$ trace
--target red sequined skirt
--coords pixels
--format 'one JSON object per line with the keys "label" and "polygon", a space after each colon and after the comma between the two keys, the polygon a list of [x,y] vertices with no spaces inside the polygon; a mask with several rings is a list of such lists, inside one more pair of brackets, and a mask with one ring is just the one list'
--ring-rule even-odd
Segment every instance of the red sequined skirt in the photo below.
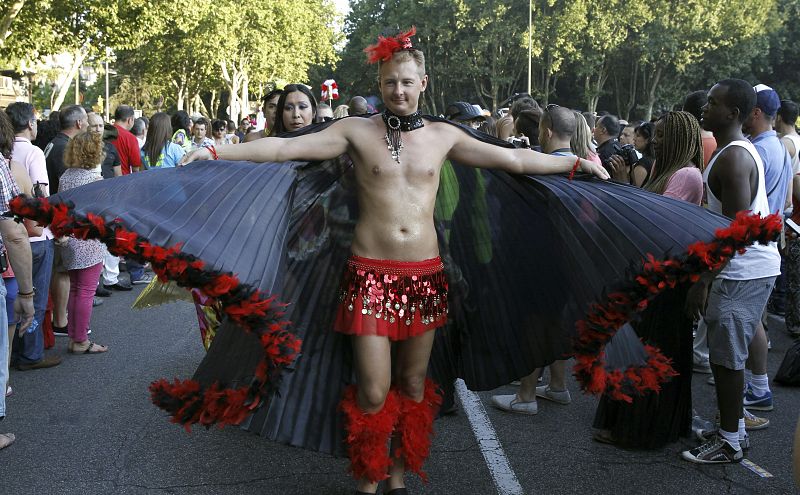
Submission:
{"label": "red sequined skirt", "polygon": [[340,291],[340,301],[334,325],[335,331],[350,335],[371,335],[384,336],[394,341],[407,339],[444,325],[447,320],[447,296],[448,284],[440,257],[421,261],[376,260],[352,255],[348,261]]}

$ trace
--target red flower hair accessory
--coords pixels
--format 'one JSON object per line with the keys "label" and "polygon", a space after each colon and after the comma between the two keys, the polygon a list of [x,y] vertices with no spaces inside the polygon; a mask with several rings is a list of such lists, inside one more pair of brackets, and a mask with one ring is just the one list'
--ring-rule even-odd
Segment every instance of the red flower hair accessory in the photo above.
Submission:
{"label": "red flower hair accessory", "polygon": [[389,61],[395,52],[406,50],[410,50],[414,48],[410,38],[416,34],[416,29],[413,25],[409,31],[401,33],[394,37],[387,37],[379,36],[377,43],[369,46],[364,50],[368,56],[368,62],[371,64],[382,61],[383,62]]}

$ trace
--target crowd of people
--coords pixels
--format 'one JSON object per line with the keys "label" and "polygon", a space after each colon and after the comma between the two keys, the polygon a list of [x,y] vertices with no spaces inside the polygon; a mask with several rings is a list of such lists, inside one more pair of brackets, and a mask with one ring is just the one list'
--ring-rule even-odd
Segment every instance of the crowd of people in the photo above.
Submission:
{"label": "crowd of people", "polygon": [[[798,104],[780,99],[775,89],[731,78],[687,95],[681,106],[647,121],[626,121],[606,112],[595,114],[551,104],[542,107],[528,94],[515,94],[507,107],[494,114],[461,100],[446,107],[443,118],[521,148],[529,148],[554,157],[571,157],[567,164],[592,163],[618,183],[708,208],[729,218],[745,210],[777,214],[800,221],[800,136],[797,132]],[[766,367],[769,344],[766,312],[785,315],[787,332],[800,337],[800,241],[793,235],[781,246],[756,246],[721,270],[674,294],[688,301],[688,312],[669,321],[670,332],[657,323],[634,325],[636,333],[664,351],[680,374],[664,386],[660,396],[641,397],[629,405],[602,397],[595,419],[595,441],[626,447],[658,448],[690,432],[692,372],[711,374],[719,405],[718,429],[697,432],[702,444],[683,453],[685,460],[701,463],[738,462],[750,445],[749,432],[769,427],[769,420],[750,411],[770,411],[775,407]],[[356,116],[369,117],[375,111],[361,95],[335,108],[319,103],[306,85],[290,84],[267,94],[263,100],[264,127],[258,130],[249,116],[239,122],[188,115],[184,110],[137,118],[132,106],[118,105],[112,123],[76,104],[53,113],[42,122],[32,104],[15,102],[0,113],[0,210],[7,212],[9,200],[20,192],[41,198],[95,181],[175,167],[199,157],[238,159],[237,145],[297,131],[312,124]],[[115,291],[130,291],[133,285],[151,283],[153,274],[137,260],[114,257],[97,241],[53,237],[49,229],[30,222],[0,221],[4,298],[0,297],[0,325],[9,329],[0,346],[0,381],[7,397],[13,393],[8,367],[21,371],[59,366],[61,357],[45,354],[49,334],[68,337],[68,353],[90,355],[110,352],[108,347],[89,339],[92,309]],[[549,364],[549,383],[542,384],[542,368],[520,379],[518,393],[492,396],[493,405],[509,413],[538,414],[538,398],[567,406],[572,401],[566,378],[568,359]],[[372,395],[360,389],[352,415],[382,414],[384,402],[393,400],[386,378],[386,390]],[[411,396],[418,402],[425,393],[424,367],[398,394],[399,408]],[[376,479],[364,470],[359,489],[374,491]],[[14,442],[13,434],[0,434],[0,450]],[[397,464],[384,465],[400,490],[403,479],[395,480]],[[271,157],[274,153],[265,143],[259,154]],[[391,151],[399,164],[402,145]],[[402,59],[403,64],[419,65],[418,59]],[[383,370],[369,368],[370,374],[383,377]],[[0,419],[5,415],[5,402],[0,400]],[[372,346],[364,352],[384,352]],[[400,115],[399,103],[392,110]]]}

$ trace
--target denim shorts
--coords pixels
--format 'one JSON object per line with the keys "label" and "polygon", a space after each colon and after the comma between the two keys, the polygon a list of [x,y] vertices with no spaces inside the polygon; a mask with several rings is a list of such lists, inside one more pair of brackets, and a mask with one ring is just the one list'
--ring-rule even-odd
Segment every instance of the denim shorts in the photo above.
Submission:
{"label": "denim shorts", "polygon": [[739,280],[717,279],[712,283],[709,293],[705,319],[708,329],[709,359],[711,363],[733,370],[743,370],[748,356],[748,347],[755,334],[775,282],[776,276],[749,280]]}

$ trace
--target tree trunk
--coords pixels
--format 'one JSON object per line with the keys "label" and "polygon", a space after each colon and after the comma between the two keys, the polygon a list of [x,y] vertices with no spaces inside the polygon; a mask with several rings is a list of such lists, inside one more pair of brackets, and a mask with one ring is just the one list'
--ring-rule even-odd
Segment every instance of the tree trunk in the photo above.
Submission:
{"label": "tree trunk", "polygon": [[51,110],[54,111],[59,110],[80,68],[88,53],[88,48],[84,46],[72,55],[74,56],[72,65],[69,71],[63,75],[58,84],[59,90],[58,94],[54,102]]}
{"label": "tree trunk", "polygon": [[653,107],[655,102],[657,88],[660,82],[661,77],[663,72],[663,66],[659,65],[655,72],[653,76],[652,82],[648,92],[647,105],[645,111],[644,120],[649,121],[652,116]]}
{"label": "tree trunk", "polygon": [[217,95],[217,90],[213,89],[211,93],[210,108],[211,112],[210,116],[212,119],[216,119],[218,114],[219,101]]}
{"label": "tree trunk", "polygon": [[638,86],[639,61],[637,60],[634,65],[632,72],[631,70],[632,78],[629,90],[630,91],[628,100],[625,107],[625,111],[626,119],[630,116],[631,112],[635,106],[636,102],[636,98]]}
{"label": "tree trunk", "polygon": [[14,20],[21,10],[26,0],[14,0],[3,17],[0,21],[0,48],[3,48],[5,41],[12,33],[11,26]]}
{"label": "tree trunk", "polygon": [[240,118],[240,115],[245,115],[249,114],[249,109],[250,105],[249,100],[249,75],[244,71],[241,83],[240,108],[240,112],[232,119],[234,122],[238,122]]}

